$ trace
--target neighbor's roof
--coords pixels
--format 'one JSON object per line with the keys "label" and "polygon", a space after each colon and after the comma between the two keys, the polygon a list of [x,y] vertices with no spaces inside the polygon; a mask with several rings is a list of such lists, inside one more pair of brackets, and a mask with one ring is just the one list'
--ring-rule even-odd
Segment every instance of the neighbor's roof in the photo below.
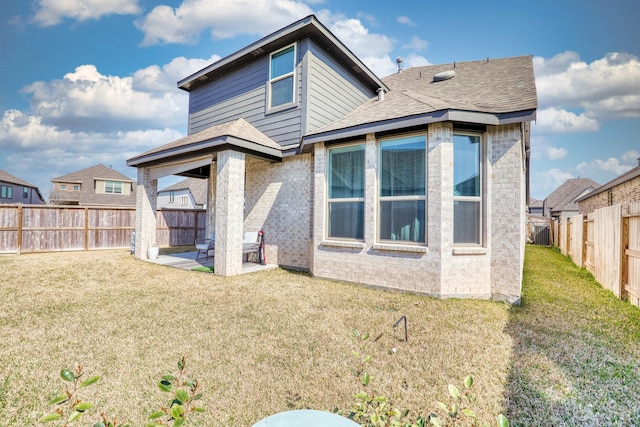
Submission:
{"label": "neighbor's roof", "polygon": [[37,188],[37,187],[5,171],[1,170],[0,171],[0,181],[1,181],[14,184],[19,185],[26,187]]}
{"label": "neighbor's roof", "polygon": [[158,192],[162,192],[184,190],[188,189],[191,193],[194,198],[196,204],[200,205],[204,205],[207,200],[207,185],[208,181],[207,179],[193,178],[187,178],[170,186],[166,187]]}
{"label": "neighbor's roof", "polygon": [[546,209],[550,211],[578,211],[578,207],[576,201],[585,191],[597,189],[601,185],[596,182],[588,178],[573,178],[567,180],[561,185],[545,199]]}
{"label": "neighbor's roof", "polygon": [[190,91],[201,85],[206,83],[211,79],[252,61],[259,56],[271,52],[296,41],[306,35],[311,36],[314,40],[328,50],[348,69],[352,70],[359,79],[374,90],[380,87],[387,89],[383,82],[357,57],[312,14],[265,37],[189,76],[177,83],[178,87],[183,90]]}
{"label": "neighbor's roof", "polygon": [[133,180],[119,172],[102,164],[98,164],[98,165],[84,169],[51,179],[52,182],[75,183],[82,183],[88,180],[98,179],[103,180],[116,180],[124,182],[133,182]]}
{"label": "neighbor's roof", "polygon": [[579,202],[603,192],[608,190],[616,186],[631,180],[635,178],[640,177],[640,165],[607,182],[592,192],[577,199],[577,202]]}
{"label": "neighbor's roof", "polygon": [[[510,58],[494,59],[410,68],[382,79],[390,89],[381,102],[376,96],[341,119],[318,129],[305,136],[305,142],[325,141],[368,132],[376,132],[440,121],[455,121],[493,125],[534,120],[537,107],[537,96],[531,55]],[[434,81],[434,75],[450,70],[455,70],[455,77],[446,80]]]}
{"label": "neighbor's roof", "polygon": [[277,160],[283,156],[280,145],[261,132],[245,120],[241,118],[236,120],[213,126],[153,149],[127,160],[127,166],[135,166],[156,161],[161,161],[166,158],[186,154],[191,154],[200,150],[206,151],[214,147],[230,144],[243,149],[260,153]]}

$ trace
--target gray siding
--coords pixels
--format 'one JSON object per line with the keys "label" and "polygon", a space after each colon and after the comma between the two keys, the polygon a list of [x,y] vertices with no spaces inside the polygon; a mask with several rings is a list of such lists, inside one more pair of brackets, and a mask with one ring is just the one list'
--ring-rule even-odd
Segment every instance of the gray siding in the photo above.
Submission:
{"label": "gray siding", "polygon": [[329,56],[319,47],[315,43],[311,45],[308,61],[309,65],[308,103],[306,132],[310,132],[343,117],[376,94],[352,77],[346,69]]}
{"label": "gray siding", "polygon": [[266,85],[268,81],[269,59],[269,53],[258,58],[253,62],[231,73],[224,75],[207,85],[190,92],[189,134],[194,133],[212,126],[234,120],[239,118],[243,118],[282,146],[299,143],[301,136],[301,125],[302,117],[300,105],[301,93],[301,75],[300,58],[304,55],[302,43],[297,46],[297,86],[296,90],[297,106],[284,110],[269,114],[266,107]]}
{"label": "gray siding", "polygon": [[[0,186],[12,188],[12,198],[0,198],[0,204],[43,204],[43,203],[38,194],[34,188],[21,185],[4,181],[0,181]],[[24,197],[24,191],[25,187],[28,190],[27,197]]]}

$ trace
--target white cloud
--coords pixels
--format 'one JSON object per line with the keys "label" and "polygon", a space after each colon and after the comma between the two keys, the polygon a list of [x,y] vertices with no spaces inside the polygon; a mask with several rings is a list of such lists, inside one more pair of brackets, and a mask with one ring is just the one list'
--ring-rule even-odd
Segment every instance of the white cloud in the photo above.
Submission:
{"label": "white cloud", "polygon": [[537,111],[537,119],[534,128],[536,134],[561,133],[594,132],[598,130],[599,126],[598,122],[594,119],[587,117],[584,113],[578,114],[562,109],[554,108],[548,108]]}
{"label": "white cloud", "polygon": [[416,24],[412,21],[410,17],[406,16],[398,16],[397,18],[397,22],[405,25],[412,26],[416,26]]}
{"label": "white cloud", "polygon": [[187,113],[187,94],[175,88],[163,90],[149,89],[149,80],[163,82],[167,77],[160,72],[153,76],[153,67],[136,72],[133,77],[124,77],[103,75],[92,65],[84,65],[76,68],[74,72],[66,74],[63,79],[46,82],[36,82],[24,88],[23,92],[31,94],[31,109],[32,113],[43,118],[44,122],[63,128],[90,131],[108,131],[115,128],[124,129],[132,129],[158,125],[167,126],[182,124]]}
{"label": "white cloud", "polygon": [[41,26],[45,27],[59,24],[63,18],[69,18],[81,21],[92,19],[99,19],[105,15],[118,14],[122,15],[129,14],[137,14],[141,11],[137,0],[37,0],[35,3],[35,13],[31,19]]}
{"label": "white cloud", "polygon": [[537,173],[531,176],[531,180],[532,190],[536,193],[531,195],[538,199],[543,199],[568,179],[575,177],[572,174],[556,168],[553,168],[548,170]]}
{"label": "white cloud", "polygon": [[411,53],[403,59],[404,66],[405,70],[407,68],[414,67],[431,65],[431,63],[424,57],[420,55],[413,53]]}
{"label": "white cloud", "polygon": [[160,43],[191,43],[197,40],[201,32],[208,29],[213,39],[221,39],[228,38],[241,34],[266,34],[313,13],[309,6],[302,1],[292,0],[184,0],[178,7],[174,8],[164,5],[157,6],[148,14],[136,22],[136,26],[144,33],[144,39],[141,45],[152,45]]}
{"label": "white cloud", "polygon": [[589,162],[582,162],[575,167],[580,173],[587,174],[591,174],[595,171],[609,172],[616,176],[620,175],[637,166],[637,162],[635,162],[635,158],[640,157],[640,152],[632,150],[623,154],[620,159],[613,157],[605,159],[596,159]]}
{"label": "white cloud", "polygon": [[539,137],[533,137],[531,141],[531,158],[535,160],[540,160],[544,159],[553,160],[561,160],[567,157],[568,153],[567,149],[560,147],[556,147],[552,145],[549,141],[544,138],[537,136]]}
{"label": "white cloud", "polygon": [[410,42],[402,46],[405,49],[423,50],[427,48],[429,44],[428,41],[420,39],[418,36],[413,36]]}
{"label": "white cloud", "polygon": [[594,120],[599,120],[640,117],[640,58],[626,53],[609,53],[602,58],[589,63],[580,61],[578,54],[574,52],[565,52],[550,59],[534,58],[537,90],[540,104],[543,108],[570,109],[580,109],[584,111],[580,116]]}

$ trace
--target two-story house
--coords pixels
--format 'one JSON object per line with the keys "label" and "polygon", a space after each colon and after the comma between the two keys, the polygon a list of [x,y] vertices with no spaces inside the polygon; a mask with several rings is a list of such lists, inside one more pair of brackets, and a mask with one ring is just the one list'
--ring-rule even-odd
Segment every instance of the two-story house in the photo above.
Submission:
{"label": "two-story house", "polygon": [[5,171],[0,170],[0,203],[7,204],[46,204],[39,188]]}
{"label": "two-story house", "polygon": [[146,247],[154,240],[157,179],[170,174],[208,178],[207,232],[216,231],[215,274],[227,276],[241,273],[243,231],[264,230],[268,262],[306,270],[316,276],[443,297],[455,296],[520,301],[524,254],[530,121],[535,119],[537,100],[531,56],[526,56],[410,68],[381,80],[314,16],[309,16],[269,35],[178,82],[178,87],[189,93],[189,135],[129,159],[126,164],[138,168],[138,198],[136,228],[136,257],[145,258]]}
{"label": "two-story house", "polygon": [[174,209],[202,209],[206,207],[207,195],[207,180],[196,178],[187,178],[158,191],[157,200],[157,208]]}
{"label": "two-story house", "polygon": [[49,203],[55,205],[100,206],[136,207],[136,188],[133,181],[125,175],[102,164],[93,166],[52,179],[53,190],[49,197]]}

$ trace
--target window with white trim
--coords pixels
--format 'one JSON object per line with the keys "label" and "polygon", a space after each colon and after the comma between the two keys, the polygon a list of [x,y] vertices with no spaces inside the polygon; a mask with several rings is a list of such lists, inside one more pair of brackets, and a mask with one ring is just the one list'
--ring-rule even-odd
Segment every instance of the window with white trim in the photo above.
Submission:
{"label": "window with white trim", "polygon": [[482,165],[481,160],[482,156],[481,137],[477,135],[455,133],[454,138],[454,186],[453,190],[454,210],[454,244],[478,245],[482,244]]}
{"label": "window with white trim", "polygon": [[294,44],[285,48],[270,55],[269,76],[269,109],[285,106],[294,103],[295,97],[295,69],[296,45]]}
{"label": "window with white trim", "polygon": [[122,192],[122,182],[114,181],[106,181],[105,184],[105,193],[121,194]]}
{"label": "window with white trim", "polygon": [[416,135],[380,141],[379,180],[380,184],[379,201],[379,241],[401,241],[409,243],[425,243],[426,231],[426,139],[425,135]]}
{"label": "window with white trim", "polygon": [[181,199],[181,206],[187,206],[188,204],[188,196],[182,196]]}
{"label": "window with white trim", "polygon": [[174,191],[170,191],[169,194],[169,203],[173,203],[175,199],[175,193]]}
{"label": "window with white trim", "polygon": [[349,239],[360,240],[364,239],[364,199],[365,177],[365,144],[358,144],[328,149],[328,238]]}

